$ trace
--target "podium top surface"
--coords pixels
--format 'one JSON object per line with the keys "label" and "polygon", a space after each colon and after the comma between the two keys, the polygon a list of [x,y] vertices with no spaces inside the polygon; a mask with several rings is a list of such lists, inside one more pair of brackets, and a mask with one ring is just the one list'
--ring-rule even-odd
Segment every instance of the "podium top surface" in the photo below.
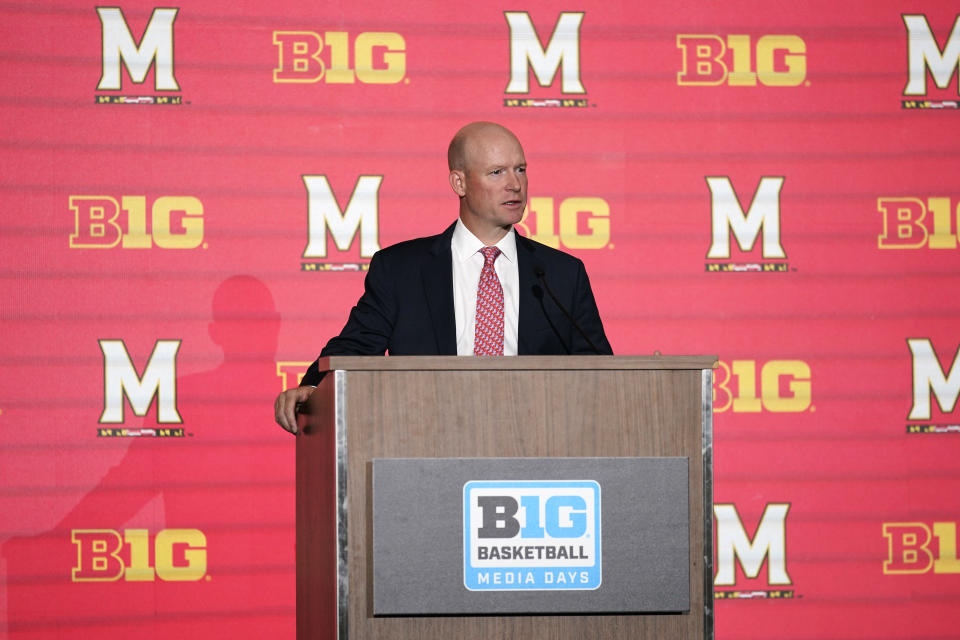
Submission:
{"label": "podium top surface", "polygon": [[717,360],[716,356],[688,355],[618,356],[583,356],[358,356],[331,356],[319,359],[320,370],[345,370],[368,371],[449,370],[474,371],[481,370],[699,370],[713,368]]}

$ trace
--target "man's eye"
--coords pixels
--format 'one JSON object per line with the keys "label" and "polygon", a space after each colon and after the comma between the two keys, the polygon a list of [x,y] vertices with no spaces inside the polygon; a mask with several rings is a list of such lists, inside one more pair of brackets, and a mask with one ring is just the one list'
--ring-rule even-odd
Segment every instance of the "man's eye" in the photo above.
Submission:
{"label": "man's eye", "polygon": [[526,167],[520,167],[516,170],[520,173],[525,173],[526,171]]}
{"label": "man's eye", "polygon": [[502,173],[504,171],[501,169],[498,169],[491,171],[491,174],[494,175],[498,175]]}

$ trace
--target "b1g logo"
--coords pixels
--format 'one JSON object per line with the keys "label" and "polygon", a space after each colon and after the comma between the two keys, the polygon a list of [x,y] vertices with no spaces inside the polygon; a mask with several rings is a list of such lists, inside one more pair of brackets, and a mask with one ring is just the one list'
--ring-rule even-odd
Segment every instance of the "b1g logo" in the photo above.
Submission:
{"label": "b1g logo", "polygon": [[[948,367],[941,366],[941,360],[934,348],[931,340],[927,338],[909,338],[907,342],[912,361],[912,405],[908,416],[907,433],[929,433],[960,432],[960,416],[954,416],[960,395],[960,347],[955,351],[952,362]],[[933,399],[936,402],[941,418],[934,422]]]}
{"label": "b1g logo", "polygon": [[273,43],[278,49],[278,63],[273,72],[273,82],[278,83],[316,83],[322,81],[327,84],[352,84],[358,81],[364,84],[397,84],[404,80],[406,71],[405,39],[399,34],[390,32],[361,32],[353,38],[351,67],[350,33],[329,30],[322,35],[312,31],[274,31]]}
{"label": "b1g logo", "polygon": [[[307,194],[308,222],[308,242],[302,255],[307,262],[301,262],[301,271],[351,271],[366,270],[369,265],[369,260],[379,248],[378,203],[378,193],[383,177],[378,175],[361,175],[357,180],[346,208],[341,208],[325,175],[302,175]],[[328,262],[328,233],[339,252],[346,252],[354,246],[359,235],[359,258],[366,261]]]}
{"label": "b1g logo", "polygon": [[291,361],[277,361],[276,368],[277,375],[280,381],[280,391],[285,391],[288,389],[298,387],[311,362]]}
{"label": "b1g logo", "polygon": [[774,413],[797,413],[812,410],[811,370],[809,364],[801,360],[771,360],[759,364],[754,360],[734,360],[730,362],[718,361],[717,374],[714,379],[714,411],[719,413],[731,410],[735,413],[759,413],[763,411]]}
{"label": "b1g logo", "polygon": [[[941,49],[926,16],[922,14],[903,14],[902,18],[906,29],[908,79],[903,91],[902,109],[944,108],[951,109],[960,109],[960,103],[955,96],[940,100],[930,100],[927,83],[928,71],[938,89],[946,92],[955,74],[960,67],[960,15],[957,16],[943,48]],[[956,92],[960,96],[960,81]],[[915,99],[924,95],[927,99]]]}
{"label": "b1g logo", "polygon": [[530,198],[522,220],[517,226],[526,236],[534,240],[555,248],[562,246],[571,249],[597,249],[610,246],[610,205],[601,197],[570,197],[560,201],[558,209],[555,205],[555,199],[547,197]]}
{"label": "b1g logo", "polygon": [[[708,260],[725,261],[705,263],[705,270],[709,272],[784,272],[789,270],[789,264],[781,261],[787,257],[782,246],[780,228],[780,194],[785,178],[778,176],[762,176],[746,214],[728,176],[707,176],[706,180],[711,196],[711,243],[706,256]],[[735,240],[741,252],[745,254],[752,252],[757,241],[762,235],[761,248],[762,261],[750,262],[731,262],[731,234]]]}
{"label": "b1g logo", "polygon": [[[955,205],[955,219],[951,222],[951,198],[941,197],[930,197],[925,199],[916,197],[882,197],[877,199],[877,209],[882,215],[882,232],[878,237],[878,248],[883,249],[957,249],[960,233],[960,201]],[[932,214],[928,219],[928,212]]]}
{"label": "b1g logo", "polygon": [[149,230],[147,224],[147,199],[143,196],[121,196],[119,202],[113,196],[97,195],[78,195],[69,197],[69,206],[74,215],[74,231],[69,238],[69,246],[73,249],[109,249],[119,246],[124,249],[149,249],[155,246],[164,249],[192,249],[200,247],[206,248],[204,242],[203,205],[199,199],[189,196],[162,196],[152,201]]}
{"label": "b1g logo", "polygon": [[598,588],[601,583],[601,526],[600,485],[594,481],[469,481],[464,486],[464,584],[468,590],[585,590]]}
{"label": "b1g logo", "polygon": [[123,89],[122,72],[125,68],[133,85],[142,85],[146,83],[149,70],[154,68],[154,90],[158,92],[169,92],[165,95],[130,95],[100,94],[94,97],[97,104],[182,104],[182,96],[168,94],[180,90],[174,71],[174,24],[179,8],[155,8],[138,42],[134,38],[127,21],[119,7],[96,7],[101,24],[102,52],[102,72],[97,87],[97,91],[119,91]]}
{"label": "b1g logo", "polygon": [[753,46],[750,35],[729,35],[725,38],[711,34],[677,35],[676,42],[682,57],[682,66],[677,75],[677,85],[682,86],[717,86],[725,83],[730,86],[755,86],[759,83],[771,87],[793,87],[803,85],[806,78],[806,46],[803,39],[795,35],[766,35],[759,37]]}
{"label": "b1g logo", "polygon": [[883,571],[885,575],[934,573],[939,574],[960,574],[960,561],[957,556],[957,526],[955,522],[933,522],[931,527],[922,522],[894,522],[883,524],[883,536],[887,539],[888,555],[883,564]]}
{"label": "b1g logo", "polygon": [[553,97],[541,99],[510,97],[504,99],[504,107],[588,107],[588,99],[572,97],[587,94],[581,79],[580,62],[580,27],[585,14],[581,12],[561,12],[545,48],[541,44],[541,39],[534,27],[528,12],[508,12],[504,13],[510,31],[510,80],[504,92],[512,96],[530,93],[530,71],[534,75],[539,86],[543,88],[552,87],[560,70],[560,92],[563,97]]}
{"label": "b1g logo", "polygon": [[150,534],[147,529],[128,529],[122,532],[109,529],[76,529],[71,531],[71,540],[76,548],[77,556],[76,563],[71,572],[72,582],[109,582],[121,580],[133,582],[151,582],[157,580],[174,582],[197,581],[203,579],[207,571],[207,541],[204,533],[196,529],[164,529],[155,534],[151,555]]}

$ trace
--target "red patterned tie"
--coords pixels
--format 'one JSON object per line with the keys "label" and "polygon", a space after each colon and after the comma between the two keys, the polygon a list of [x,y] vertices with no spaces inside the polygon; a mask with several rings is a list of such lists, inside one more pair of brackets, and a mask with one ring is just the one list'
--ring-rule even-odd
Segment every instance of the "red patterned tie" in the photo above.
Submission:
{"label": "red patterned tie", "polygon": [[504,299],[502,287],[494,269],[494,262],[501,252],[497,247],[491,246],[480,249],[485,261],[478,284],[474,349],[474,355],[503,355],[504,335]]}

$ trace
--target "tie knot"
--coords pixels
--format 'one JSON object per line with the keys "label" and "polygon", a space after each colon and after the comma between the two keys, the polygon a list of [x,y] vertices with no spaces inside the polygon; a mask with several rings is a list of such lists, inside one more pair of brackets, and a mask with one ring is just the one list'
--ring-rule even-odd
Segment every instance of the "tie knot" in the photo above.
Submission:
{"label": "tie knot", "polygon": [[480,250],[485,260],[485,266],[492,266],[497,257],[502,253],[499,248],[495,246],[486,246],[480,249]]}

